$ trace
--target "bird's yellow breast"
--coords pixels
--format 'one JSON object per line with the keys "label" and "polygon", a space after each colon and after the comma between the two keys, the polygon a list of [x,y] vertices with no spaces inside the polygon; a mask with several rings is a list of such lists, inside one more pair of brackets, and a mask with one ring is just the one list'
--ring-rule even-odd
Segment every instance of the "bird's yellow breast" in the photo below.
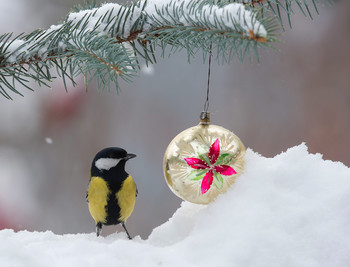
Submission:
{"label": "bird's yellow breast", "polygon": [[106,221],[107,214],[106,213],[106,207],[108,199],[109,189],[107,184],[105,180],[100,177],[92,177],[90,181],[90,182],[88,190],[88,196],[89,210],[92,216],[96,223],[105,223]]}
{"label": "bird's yellow breast", "polygon": [[136,191],[136,185],[133,180],[131,176],[129,175],[124,181],[120,190],[116,193],[116,197],[118,201],[118,203],[120,207],[120,215],[119,220],[125,222],[131,214],[133,211],[135,203]]}

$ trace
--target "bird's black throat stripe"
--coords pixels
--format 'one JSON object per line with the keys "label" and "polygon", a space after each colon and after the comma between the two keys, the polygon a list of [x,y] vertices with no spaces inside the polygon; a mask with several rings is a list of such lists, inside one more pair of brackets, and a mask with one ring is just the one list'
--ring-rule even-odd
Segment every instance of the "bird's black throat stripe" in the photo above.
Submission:
{"label": "bird's black throat stripe", "polygon": [[129,175],[124,169],[125,161],[122,160],[116,167],[111,169],[107,171],[103,170],[100,170],[93,165],[91,171],[91,176],[96,176],[100,177],[105,180],[107,184],[110,191],[108,197],[107,206],[105,207],[107,216],[105,220],[104,225],[113,225],[121,223],[119,219],[121,215],[120,207],[118,203],[118,199],[116,197],[117,192],[121,189],[122,185],[125,180]]}

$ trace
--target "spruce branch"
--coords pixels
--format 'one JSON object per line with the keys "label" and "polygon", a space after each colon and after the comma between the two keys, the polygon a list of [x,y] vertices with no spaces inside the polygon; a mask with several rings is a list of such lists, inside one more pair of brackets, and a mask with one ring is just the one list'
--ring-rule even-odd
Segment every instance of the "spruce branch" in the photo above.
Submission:
{"label": "spruce branch", "polygon": [[[241,1],[197,0],[141,0],[124,6],[110,3],[99,6],[94,5],[79,7],[77,12],[70,13],[60,25],[53,25],[47,30],[37,30],[26,35],[22,34],[13,38],[11,34],[4,34],[0,36],[0,94],[7,98],[11,99],[8,89],[16,94],[21,94],[16,88],[19,83],[31,90],[28,83],[35,80],[39,85],[48,86],[55,77],[52,73],[52,69],[56,69],[57,75],[62,78],[66,91],[68,79],[75,86],[74,78],[81,74],[85,76],[87,84],[96,78],[99,89],[109,88],[111,82],[115,84],[118,91],[118,78],[129,81],[136,75],[139,68],[139,57],[148,63],[156,63],[155,51],[160,48],[164,57],[166,49],[170,46],[170,54],[183,49],[187,51],[189,59],[202,49],[204,58],[210,51],[210,46],[215,51],[219,62],[230,62],[235,55],[242,61],[247,55],[250,59],[252,54],[258,58],[258,47],[271,47],[271,43],[277,40],[276,36],[277,24],[274,17],[263,12],[265,4],[274,3],[277,7],[281,5],[280,0],[273,0],[259,1],[259,7],[255,7],[258,0]],[[293,0],[284,0],[287,4]]]}
{"label": "spruce branch", "polygon": [[317,6],[320,1],[329,5],[333,4],[333,0],[223,0],[223,2],[240,3],[247,5],[254,8],[259,7],[263,8],[268,13],[272,12],[278,19],[282,27],[283,27],[282,13],[285,13],[287,16],[289,26],[292,27],[291,16],[295,14],[295,6],[299,9],[305,17],[310,17],[312,20],[313,18],[312,12],[313,14],[312,7],[315,13],[319,14]]}

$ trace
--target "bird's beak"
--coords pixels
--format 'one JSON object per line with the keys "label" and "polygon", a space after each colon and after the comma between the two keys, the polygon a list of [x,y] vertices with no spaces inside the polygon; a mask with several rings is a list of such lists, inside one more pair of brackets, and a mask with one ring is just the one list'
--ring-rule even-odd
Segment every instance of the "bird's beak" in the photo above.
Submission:
{"label": "bird's beak", "polygon": [[136,157],[136,155],[134,154],[127,154],[127,156],[123,159],[128,160]]}

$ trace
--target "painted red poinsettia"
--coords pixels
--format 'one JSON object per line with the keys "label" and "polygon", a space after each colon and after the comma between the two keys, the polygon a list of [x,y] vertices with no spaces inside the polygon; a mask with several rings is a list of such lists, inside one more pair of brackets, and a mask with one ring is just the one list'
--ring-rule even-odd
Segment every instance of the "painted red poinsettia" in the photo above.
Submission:
{"label": "painted red poinsettia", "polygon": [[233,158],[229,153],[225,153],[220,156],[220,147],[219,138],[218,137],[214,143],[211,146],[208,153],[199,154],[199,158],[183,158],[189,166],[194,169],[189,175],[188,177],[193,180],[202,180],[201,187],[201,193],[204,194],[208,191],[213,183],[214,182],[215,187],[219,189],[221,188],[223,183],[223,179],[222,175],[227,176],[231,175],[236,174],[236,171],[231,167],[227,165]]}

